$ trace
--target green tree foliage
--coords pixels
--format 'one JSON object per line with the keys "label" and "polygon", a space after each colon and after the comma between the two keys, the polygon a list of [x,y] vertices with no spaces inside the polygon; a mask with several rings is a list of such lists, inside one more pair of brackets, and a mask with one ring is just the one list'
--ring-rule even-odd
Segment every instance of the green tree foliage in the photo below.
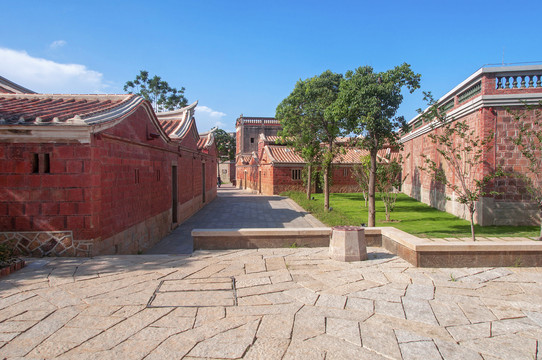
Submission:
{"label": "green tree foliage", "polygon": [[305,160],[307,168],[307,197],[310,198],[311,185],[312,181],[311,170],[313,166],[317,164],[323,169],[324,177],[324,209],[329,211],[329,181],[331,174],[331,164],[337,149],[335,142],[336,137],[342,135],[345,127],[341,124],[341,120],[334,115],[329,109],[336,99],[338,94],[342,76],[327,70],[320,75],[304,80],[299,80],[296,84],[292,93],[279,104],[276,110],[276,118],[280,121],[282,128],[280,135],[285,142],[293,147]]}
{"label": "green tree foliage", "polygon": [[377,167],[377,175],[376,188],[380,194],[385,207],[386,221],[391,221],[391,212],[394,210],[399,190],[409,174],[402,176],[402,169],[403,159],[401,155],[399,158],[390,160],[389,157],[384,159]]}
{"label": "green tree foliage", "polygon": [[472,240],[475,241],[474,216],[478,200],[487,195],[498,195],[499,193],[494,191],[486,192],[487,185],[496,177],[504,175],[499,168],[492,174],[485,175],[481,180],[478,175],[482,172],[484,161],[483,155],[492,148],[494,136],[493,132],[484,137],[478,135],[476,129],[472,129],[466,121],[456,121],[447,118],[445,114],[440,110],[439,105],[432,97],[430,93],[425,93],[425,99],[429,101],[429,107],[427,111],[421,114],[423,118],[431,121],[438,120],[433,127],[437,130],[427,135],[435,145],[440,158],[444,161],[451,176],[447,177],[445,171],[439,161],[435,161],[426,155],[422,155],[425,164],[419,168],[432,176],[434,180],[452,190],[457,201],[466,206],[470,214],[471,232]]}
{"label": "green tree foliage", "polygon": [[[524,158],[528,160],[528,174],[515,174],[521,178],[531,198],[536,204],[540,213],[541,223],[540,235],[538,240],[542,240],[542,113],[539,107],[529,106],[526,105],[523,111],[508,112],[512,115],[518,129],[515,135],[511,139]],[[533,114],[533,120],[528,119],[529,114]],[[542,106],[542,101],[539,105]]]}
{"label": "green tree foliage", "polygon": [[354,164],[352,171],[352,175],[356,180],[359,186],[364,198],[365,202],[365,207],[367,207],[368,199],[369,184],[370,170],[370,156],[363,156],[361,160],[360,164]]}
{"label": "green tree foliage", "polygon": [[369,187],[369,205],[368,226],[375,226],[375,200],[377,161],[377,152],[385,146],[400,147],[398,130],[408,128],[403,116],[396,116],[397,111],[403,99],[401,92],[403,88],[407,88],[411,93],[419,87],[420,75],[413,72],[408,64],[405,63],[388,71],[377,73],[369,66],[360,67],[353,71],[348,71],[340,87],[340,92],[337,100],[333,107],[334,117],[348,120],[347,130],[360,135],[359,145],[369,151],[371,160]]}
{"label": "green tree foliage", "polygon": [[136,94],[141,96],[152,103],[155,112],[170,111],[186,106],[187,100],[184,96],[185,89],[183,86],[180,90],[170,87],[168,83],[156,75],[151,78],[148,72],[149,71],[141,70],[139,75],[136,76],[135,80],[126,82],[124,86],[124,91],[130,94]]}
{"label": "green tree foliage", "polygon": [[232,161],[235,159],[236,145],[236,140],[235,136],[232,136],[222,129],[217,128],[212,130],[217,147],[220,161]]}

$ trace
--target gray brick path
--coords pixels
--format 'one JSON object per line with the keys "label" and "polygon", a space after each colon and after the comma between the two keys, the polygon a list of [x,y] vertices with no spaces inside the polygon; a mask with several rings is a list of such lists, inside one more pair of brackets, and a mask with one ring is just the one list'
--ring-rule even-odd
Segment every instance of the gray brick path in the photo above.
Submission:
{"label": "gray brick path", "polygon": [[257,195],[235,188],[230,185],[223,185],[218,191],[217,198],[183,223],[154,247],[146,253],[153,254],[190,254],[193,250],[193,244],[190,234],[193,229],[223,229],[246,228],[293,228],[326,227],[322,223],[306,212],[290,199],[278,196],[269,196]]}

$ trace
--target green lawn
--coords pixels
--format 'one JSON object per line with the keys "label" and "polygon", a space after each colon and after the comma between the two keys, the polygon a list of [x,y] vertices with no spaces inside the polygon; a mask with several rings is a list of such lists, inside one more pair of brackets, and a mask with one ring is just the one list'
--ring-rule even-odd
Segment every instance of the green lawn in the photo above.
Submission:
{"label": "green lawn", "polygon": [[[377,193],[376,210],[376,227],[392,226],[420,237],[433,237],[437,238],[452,237],[470,237],[470,223],[446,212],[440,211],[403,194],[399,194],[395,210],[391,213],[391,219],[398,222],[385,223],[385,214],[384,205]],[[360,225],[367,222],[368,210],[364,205],[363,195],[359,193],[335,193],[330,195],[330,206],[334,209],[330,212],[324,214],[323,207],[323,194],[314,194],[314,200],[306,200],[306,193],[296,192],[287,192],[281,195],[288,196],[313,215],[328,226],[347,225]],[[539,235],[540,228],[536,226],[488,226],[484,227],[476,225],[475,232],[477,236],[491,236],[506,237],[511,236],[534,237]]]}

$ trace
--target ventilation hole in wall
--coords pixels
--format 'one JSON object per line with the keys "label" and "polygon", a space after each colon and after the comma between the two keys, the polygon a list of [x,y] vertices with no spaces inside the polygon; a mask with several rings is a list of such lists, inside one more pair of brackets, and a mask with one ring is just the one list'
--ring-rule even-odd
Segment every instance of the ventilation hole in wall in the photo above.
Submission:
{"label": "ventilation hole in wall", "polygon": [[250,138],[251,143],[254,143],[254,138]]}
{"label": "ventilation hole in wall", "polygon": [[44,163],[43,172],[46,173],[50,173],[50,154],[46,153],[45,155],[44,153]]}
{"label": "ventilation hole in wall", "polygon": [[32,173],[39,173],[39,154],[35,153],[32,158]]}
{"label": "ventilation hole in wall", "polygon": [[140,180],[139,173],[139,169],[134,169],[134,180],[135,184],[139,184]]}

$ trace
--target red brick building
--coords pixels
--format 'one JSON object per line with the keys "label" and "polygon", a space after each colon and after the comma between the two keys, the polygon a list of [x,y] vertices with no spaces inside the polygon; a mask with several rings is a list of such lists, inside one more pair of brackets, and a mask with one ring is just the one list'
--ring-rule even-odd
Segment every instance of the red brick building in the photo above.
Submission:
{"label": "red brick building", "polygon": [[[525,174],[528,162],[515,147],[509,138],[515,135],[517,129],[508,110],[524,112],[527,116],[524,122],[531,123],[535,117],[534,111],[525,113],[525,103],[537,106],[542,99],[542,65],[526,66],[481,68],[438,100],[448,118],[454,121],[465,121],[482,136],[486,136],[492,131],[495,135],[492,148],[484,154],[484,167],[478,170],[478,179],[493,172],[499,166],[508,172]],[[413,130],[403,136],[401,141],[404,145],[404,153],[410,155],[403,169],[404,174],[410,174],[403,187],[403,191],[410,196],[438,208],[464,218],[468,217],[468,210],[455,200],[455,194],[433,182],[430,176],[419,170],[423,160],[422,153],[436,161],[440,161],[435,148],[427,134],[440,132],[439,128],[434,129],[435,122],[425,121],[419,116],[410,121]],[[528,195],[518,179],[508,178],[495,181],[492,187],[504,195],[483,198],[477,206],[476,222],[482,225],[525,225],[537,224],[540,220],[535,206],[531,203]],[[448,179],[458,182],[442,163]]]}
{"label": "red brick building", "polygon": [[180,223],[216,196],[216,149],[212,137],[199,139],[193,114],[196,103],[178,111],[156,115],[149,102],[136,95],[66,95],[18,94],[13,91],[1,91],[5,84],[0,83],[0,201],[0,242],[12,242],[19,251],[36,256],[46,255],[87,256],[100,254],[137,253],[152,246]]}
{"label": "red brick building", "polygon": [[[237,142],[236,173],[236,183],[238,188],[249,189],[265,195],[275,195],[290,190],[305,191],[302,176],[305,163],[301,157],[289,147],[279,144],[277,134],[281,127],[280,123],[275,118],[250,118],[241,116],[236,123]],[[331,192],[356,192],[360,190],[355,179],[352,175],[352,167],[360,162],[361,157],[369,154],[365,151],[345,146],[344,153],[337,155],[333,161]],[[313,191],[321,193],[321,188],[317,183]],[[338,139],[339,144],[346,144],[346,139]]]}

